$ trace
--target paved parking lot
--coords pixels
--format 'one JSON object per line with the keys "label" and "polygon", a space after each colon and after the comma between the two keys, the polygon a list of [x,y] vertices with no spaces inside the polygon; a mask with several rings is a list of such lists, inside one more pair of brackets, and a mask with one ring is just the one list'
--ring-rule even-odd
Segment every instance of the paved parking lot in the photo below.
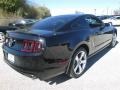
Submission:
{"label": "paved parking lot", "polygon": [[0,90],[120,90],[120,27],[116,27],[118,28],[118,42],[115,48],[111,49],[107,48],[90,59],[91,61],[88,66],[87,70],[80,78],[76,79],[71,79],[65,76],[66,75],[61,75],[52,79],[51,79],[47,81],[41,81],[38,79],[34,79],[34,80],[21,74],[20,74],[12,69],[5,63],[4,64],[2,50],[0,47]]}

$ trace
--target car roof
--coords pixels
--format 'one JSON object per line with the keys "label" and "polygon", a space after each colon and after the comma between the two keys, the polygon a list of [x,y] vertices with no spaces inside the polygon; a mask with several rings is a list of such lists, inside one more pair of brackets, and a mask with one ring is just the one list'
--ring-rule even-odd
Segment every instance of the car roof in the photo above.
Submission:
{"label": "car roof", "polygon": [[[69,17],[67,16],[73,17],[86,16],[87,15],[94,16],[91,14],[68,14],[64,15],[57,15],[60,17]],[[52,17],[56,17],[58,16],[54,16]]]}

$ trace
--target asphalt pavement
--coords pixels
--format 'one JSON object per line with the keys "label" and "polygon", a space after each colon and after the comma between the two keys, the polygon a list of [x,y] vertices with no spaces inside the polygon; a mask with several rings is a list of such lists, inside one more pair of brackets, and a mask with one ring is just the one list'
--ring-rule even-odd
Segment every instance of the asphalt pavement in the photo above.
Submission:
{"label": "asphalt pavement", "polygon": [[109,49],[111,48],[107,48],[102,51],[90,59],[89,58],[90,62],[85,73],[79,78],[77,79],[69,78],[65,75],[63,74],[46,81],[42,81],[39,79],[32,79],[17,72],[7,65],[3,60],[3,55],[1,45],[0,46],[0,90],[120,90],[120,27],[117,27],[118,31],[118,39],[117,37],[118,42],[115,48]]}

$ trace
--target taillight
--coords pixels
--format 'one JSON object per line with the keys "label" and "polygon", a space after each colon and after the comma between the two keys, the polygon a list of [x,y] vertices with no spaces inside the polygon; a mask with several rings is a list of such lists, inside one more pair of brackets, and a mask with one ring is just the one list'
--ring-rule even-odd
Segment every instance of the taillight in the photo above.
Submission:
{"label": "taillight", "polygon": [[24,40],[23,43],[23,49],[20,51],[29,52],[38,52],[42,50],[42,42],[38,41],[26,40]]}

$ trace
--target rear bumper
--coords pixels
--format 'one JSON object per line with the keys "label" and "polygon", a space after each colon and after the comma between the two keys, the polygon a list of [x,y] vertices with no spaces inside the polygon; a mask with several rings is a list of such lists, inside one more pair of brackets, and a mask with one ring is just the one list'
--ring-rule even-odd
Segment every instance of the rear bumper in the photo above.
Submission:
{"label": "rear bumper", "polygon": [[4,49],[3,54],[4,52],[4,59],[7,64],[17,71],[27,76],[30,75],[28,76],[34,75],[36,77],[41,79],[42,80],[48,79],[52,77],[56,76],[65,72],[65,70],[67,63],[61,63],[63,64],[56,62],[53,61],[55,60],[51,61],[51,62],[43,58],[41,54],[41,56],[20,56],[14,55],[14,57],[15,61],[13,62],[12,63],[9,59],[8,61],[8,51],[7,53]]}

